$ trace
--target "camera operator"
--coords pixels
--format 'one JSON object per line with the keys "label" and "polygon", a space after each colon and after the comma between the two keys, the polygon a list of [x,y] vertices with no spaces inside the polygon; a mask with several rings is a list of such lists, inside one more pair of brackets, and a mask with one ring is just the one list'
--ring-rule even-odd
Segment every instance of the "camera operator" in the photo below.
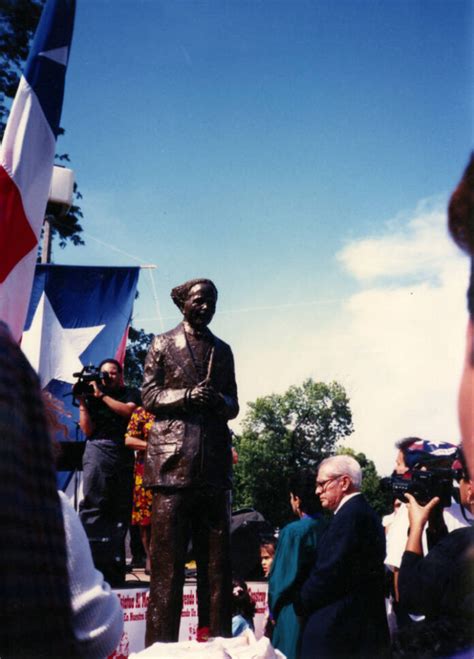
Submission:
{"label": "camera operator", "polygon": [[83,487],[84,497],[79,506],[80,517],[90,542],[95,565],[113,587],[121,585],[125,578],[125,537],[130,519],[133,481],[133,453],[124,446],[124,438],[129,418],[140,400],[138,391],[124,386],[122,368],[119,362],[109,357],[99,364],[100,375],[98,380],[92,380],[86,394],[81,389],[75,394],[79,402],[79,424],[87,439],[83,460]]}
{"label": "camera operator", "polygon": [[[474,642],[474,528],[470,526],[444,534],[423,558],[422,535],[427,524],[440,510],[440,498],[435,496],[426,506],[421,506],[411,494],[406,494],[410,528],[399,574],[399,588],[400,602],[410,610],[426,616],[426,620],[420,628],[417,624],[403,632],[397,642],[406,649],[408,642],[415,646],[418,636],[423,637],[424,643],[431,637],[433,656],[447,656],[454,652],[473,648]],[[469,478],[464,460],[461,455],[462,468],[459,480],[459,491],[461,505],[473,514],[474,510],[474,481]],[[413,638],[409,639],[408,632]]]}
{"label": "camera operator", "polygon": [[[457,446],[446,442],[436,443],[421,439],[417,437],[409,437],[399,441],[396,445],[398,452],[396,458],[394,473],[390,479],[385,479],[392,482],[393,495],[397,496],[397,489],[404,484],[414,484],[423,471],[432,473],[437,470],[449,469],[459,450]],[[408,509],[404,502],[395,509],[390,525],[386,531],[387,551],[385,561],[387,568],[392,572],[391,587],[392,595],[389,599],[396,619],[396,626],[400,628],[421,619],[399,602],[398,583],[398,576],[409,528]],[[446,527],[448,532],[467,526],[473,518],[469,511],[463,511],[457,502],[453,502],[448,506],[440,510],[437,517],[438,525],[437,534],[440,527]],[[425,529],[422,535],[422,544],[425,555],[432,544],[430,536],[435,533],[433,518],[429,532]]]}

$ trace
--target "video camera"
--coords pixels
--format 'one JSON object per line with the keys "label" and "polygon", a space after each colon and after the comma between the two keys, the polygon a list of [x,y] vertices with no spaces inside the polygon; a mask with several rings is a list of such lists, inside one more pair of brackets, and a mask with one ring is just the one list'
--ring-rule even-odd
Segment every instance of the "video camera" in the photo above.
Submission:
{"label": "video camera", "polygon": [[459,480],[463,477],[463,469],[438,468],[429,470],[414,470],[402,475],[394,474],[390,477],[382,478],[380,484],[382,491],[386,492],[405,503],[407,502],[405,495],[407,493],[411,494],[420,505],[426,505],[433,497],[440,497],[440,505],[444,508],[450,506],[454,497],[457,501],[457,490],[452,481]]}
{"label": "video camera", "polygon": [[94,394],[94,389],[91,383],[95,381],[96,383],[107,385],[110,379],[109,373],[105,371],[101,371],[96,367],[91,365],[89,366],[84,366],[80,372],[73,373],[73,377],[77,378],[77,382],[73,385],[72,391],[73,399],[79,396],[90,396]]}

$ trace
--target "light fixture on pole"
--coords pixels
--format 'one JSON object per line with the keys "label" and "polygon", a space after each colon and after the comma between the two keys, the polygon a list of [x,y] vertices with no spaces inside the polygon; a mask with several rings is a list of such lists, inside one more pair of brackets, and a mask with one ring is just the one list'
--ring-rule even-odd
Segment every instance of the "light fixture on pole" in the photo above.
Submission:
{"label": "light fixture on pole", "polygon": [[74,184],[74,173],[71,169],[59,166],[54,166],[46,213],[44,221],[43,232],[43,240],[41,256],[41,263],[51,263],[52,232],[51,222],[54,218],[66,215],[72,205]]}

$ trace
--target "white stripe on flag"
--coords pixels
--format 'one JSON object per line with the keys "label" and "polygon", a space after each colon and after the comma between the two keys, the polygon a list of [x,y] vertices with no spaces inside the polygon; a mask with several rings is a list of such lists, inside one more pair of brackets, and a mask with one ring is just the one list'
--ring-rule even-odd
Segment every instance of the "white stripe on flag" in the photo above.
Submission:
{"label": "white stripe on flag", "polygon": [[55,149],[55,140],[35,93],[22,75],[17,93],[11,111],[4,137],[0,158],[0,162],[18,187],[22,198],[24,210],[35,236],[39,239],[44,217],[44,212],[48,197],[53,169],[53,164]]}
{"label": "white stripe on flag", "polygon": [[32,285],[31,273],[34,269],[36,261],[36,249],[33,249],[24,257],[18,263],[5,280],[0,286],[0,299],[1,319],[8,323],[13,337],[18,341],[21,337],[28,308]]}

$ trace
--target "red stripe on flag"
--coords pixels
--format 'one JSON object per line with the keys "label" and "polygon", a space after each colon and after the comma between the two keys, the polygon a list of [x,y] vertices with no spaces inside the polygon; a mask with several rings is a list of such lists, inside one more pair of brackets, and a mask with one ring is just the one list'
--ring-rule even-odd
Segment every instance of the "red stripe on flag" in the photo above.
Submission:
{"label": "red stripe on flag", "polygon": [[1,201],[0,212],[0,252],[2,256],[0,262],[0,283],[3,283],[17,263],[33,249],[38,241],[25,214],[20,193],[16,185],[5,170],[0,165],[0,197]]}
{"label": "red stripe on flag", "polygon": [[123,366],[125,359],[126,349],[128,337],[129,330],[129,326],[128,324],[123,335],[115,355],[115,359]]}

